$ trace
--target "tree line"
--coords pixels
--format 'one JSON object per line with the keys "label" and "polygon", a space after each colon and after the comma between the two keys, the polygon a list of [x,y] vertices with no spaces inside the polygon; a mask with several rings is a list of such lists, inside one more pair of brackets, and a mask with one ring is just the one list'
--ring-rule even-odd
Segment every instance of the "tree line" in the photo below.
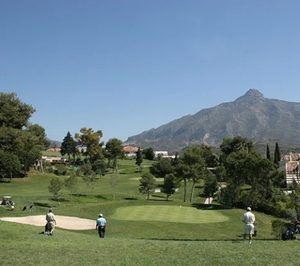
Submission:
{"label": "tree line", "polygon": [[[160,158],[154,162],[150,169],[150,173],[143,174],[140,184],[140,191],[147,194],[149,199],[149,194],[157,184],[155,178],[163,178],[162,192],[167,194],[167,200],[175,191],[179,186],[183,186],[183,202],[187,201],[192,202],[194,197],[195,185],[200,182],[204,183],[203,192],[201,196],[206,197],[212,196],[225,206],[244,208],[250,206],[256,210],[275,215],[288,218],[295,219],[300,216],[300,202],[299,185],[294,181],[291,194],[286,193],[287,188],[286,186],[285,173],[280,168],[281,155],[278,143],[275,144],[274,159],[271,158],[270,153],[269,146],[266,147],[266,156],[264,156],[257,151],[251,141],[239,136],[229,138],[225,138],[220,146],[220,152],[217,154],[213,152],[212,147],[204,145],[195,145],[186,148],[179,157],[171,158]],[[187,191],[187,183],[190,183],[190,191]]]}
{"label": "tree line", "polygon": [[[269,146],[266,147],[266,155],[264,156],[257,152],[252,142],[240,136],[225,138],[220,146],[220,153],[213,152],[212,147],[201,145],[189,146],[173,158],[158,158],[152,165],[149,172],[143,173],[139,186],[139,192],[147,194],[147,198],[156,186],[155,177],[163,178],[163,183],[160,190],[166,194],[167,201],[172,196],[179,186],[183,186],[183,202],[193,201],[196,186],[200,181],[204,183],[203,196],[208,197],[213,196],[217,198],[221,204],[232,207],[240,207],[251,206],[255,209],[280,216],[289,217],[300,217],[300,189],[298,184],[294,182],[291,195],[286,193],[285,173],[279,169],[281,157],[278,143],[276,143],[273,159],[271,158]],[[24,103],[13,93],[0,93],[0,178],[9,178],[26,176],[31,167],[41,158],[42,152],[49,146],[44,128],[37,124],[31,124],[29,120],[35,110],[31,105]],[[118,171],[118,159],[123,157],[122,141],[115,138],[111,139],[105,144],[101,140],[103,134],[101,130],[95,131],[90,128],[82,128],[73,138],[70,132],[64,137],[61,147],[61,154],[67,156],[70,163],[78,167],[78,173],[86,183],[92,185],[95,181],[97,175],[105,175],[110,168],[114,173]],[[52,180],[48,189],[58,198],[60,189],[64,185],[72,189],[76,182],[72,175],[63,183],[57,179]],[[143,158],[154,159],[153,148],[148,148],[143,150],[139,149],[136,156],[137,171],[142,172]],[[66,173],[63,165],[56,168],[57,173]]]}

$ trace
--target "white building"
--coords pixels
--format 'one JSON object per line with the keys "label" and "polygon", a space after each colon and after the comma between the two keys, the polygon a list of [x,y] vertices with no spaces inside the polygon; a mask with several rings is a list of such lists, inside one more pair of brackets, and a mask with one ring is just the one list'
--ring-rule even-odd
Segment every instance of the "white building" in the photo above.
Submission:
{"label": "white building", "polygon": [[298,153],[292,154],[294,153],[289,153],[289,155],[287,155],[284,157],[286,161],[285,167],[286,169],[286,180],[287,186],[290,186],[293,182],[294,179],[299,185],[300,181],[300,166],[299,168],[300,162],[300,154]]}
{"label": "white building", "polygon": [[155,158],[159,157],[168,158],[169,157],[168,152],[169,151],[154,151],[154,154]]}

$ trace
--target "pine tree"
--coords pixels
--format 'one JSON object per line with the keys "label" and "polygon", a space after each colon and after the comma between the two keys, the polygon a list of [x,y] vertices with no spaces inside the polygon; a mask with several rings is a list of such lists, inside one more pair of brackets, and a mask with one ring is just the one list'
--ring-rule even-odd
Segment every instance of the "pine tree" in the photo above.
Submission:
{"label": "pine tree", "polygon": [[76,143],[69,131],[63,140],[63,141],[61,145],[61,154],[64,156],[66,154],[68,155],[69,161],[71,156],[72,155],[74,159],[75,158],[76,152]]}
{"label": "pine tree", "polygon": [[141,165],[143,161],[143,158],[142,153],[140,147],[139,147],[137,152],[136,153],[136,164],[138,167],[138,171],[139,173],[141,169]]}
{"label": "pine tree", "polygon": [[267,143],[266,154],[266,158],[269,160],[271,160],[270,151],[269,146]]}
{"label": "pine tree", "polygon": [[281,156],[279,146],[277,142],[276,142],[275,146],[274,157],[274,162],[277,166],[278,167],[279,167],[279,163],[281,159]]}

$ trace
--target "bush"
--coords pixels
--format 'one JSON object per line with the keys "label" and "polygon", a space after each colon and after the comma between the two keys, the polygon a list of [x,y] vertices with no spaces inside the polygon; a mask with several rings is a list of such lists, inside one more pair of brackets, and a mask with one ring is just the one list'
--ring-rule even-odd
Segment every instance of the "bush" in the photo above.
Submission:
{"label": "bush", "polygon": [[282,238],[282,234],[287,230],[288,227],[289,229],[290,223],[277,219],[272,221],[272,235],[274,235],[276,239],[280,239]]}
{"label": "bush", "polygon": [[58,175],[64,175],[62,176],[66,175],[67,171],[67,167],[65,165],[59,164],[57,166],[56,164],[56,169],[54,171],[55,174]]}

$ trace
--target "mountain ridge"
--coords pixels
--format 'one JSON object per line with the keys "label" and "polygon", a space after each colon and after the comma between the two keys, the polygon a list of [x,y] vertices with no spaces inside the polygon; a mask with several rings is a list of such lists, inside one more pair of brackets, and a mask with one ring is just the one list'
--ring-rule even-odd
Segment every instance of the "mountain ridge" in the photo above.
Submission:
{"label": "mountain ridge", "polygon": [[231,102],[222,103],[213,107],[203,109],[192,115],[187,115],[169,122],[156,128],[150,129],[129,138],[124,142],[128,144],[134,144],[143,147],[152,147],[156,149],[165,149],[171,151],[178,151],[189,145],[202,143],[214,146],[219,145],[225,137],[242,136],[254,141],[280,140],[281,142],[295,144],[300,144],[300,103],[284,101],[282,100],[265,98],[261,92],[255,89],[250,89],[243,95]]}

